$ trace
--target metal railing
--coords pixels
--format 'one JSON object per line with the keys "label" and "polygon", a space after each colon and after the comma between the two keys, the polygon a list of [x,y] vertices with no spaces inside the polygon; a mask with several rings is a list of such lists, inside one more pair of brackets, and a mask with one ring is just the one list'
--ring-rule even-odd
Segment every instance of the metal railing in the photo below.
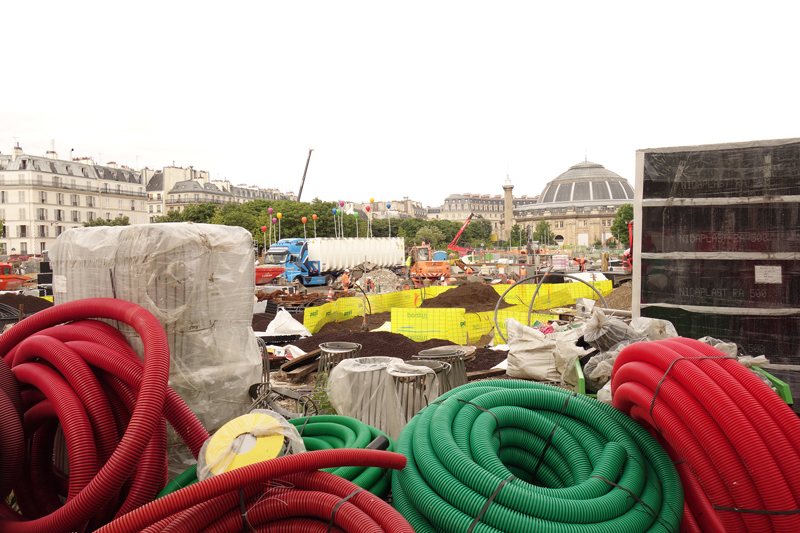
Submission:
{"label": "metal railing", "polygon": [[8,187],[27,186],[79,191],[124,196],[128,196],[145,198],[148,197],[148,193],[135,191],[122,191],[110,190],[106,187],[102,191],[100,186],[82,185],[74,185],[58,180],[18,179],[6,179],[0,180],[0,187]]}

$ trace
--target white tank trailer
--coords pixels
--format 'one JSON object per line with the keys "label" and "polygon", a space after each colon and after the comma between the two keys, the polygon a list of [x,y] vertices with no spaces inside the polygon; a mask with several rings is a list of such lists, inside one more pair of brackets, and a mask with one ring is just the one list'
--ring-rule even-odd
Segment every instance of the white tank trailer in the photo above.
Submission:
{"label": "white tank trailer", "polygon": [[265,257],[265,265],[283,267],[283,277],[289,282],[298,281],[304,285],[319,285],[329,283],[343,271],[368,262],[379,268],[400,267],[404,265],[405,257],[404,239],[400,237],[387,238],[299,238],[283,239],[271,245]]}

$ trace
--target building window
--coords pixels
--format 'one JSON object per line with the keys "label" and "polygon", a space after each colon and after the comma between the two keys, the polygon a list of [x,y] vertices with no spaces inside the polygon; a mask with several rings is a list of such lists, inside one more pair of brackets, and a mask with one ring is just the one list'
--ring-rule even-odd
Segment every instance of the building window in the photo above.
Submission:
{"label": "building window", "polygon": [[106,208],[110,208],[110,198],[105,198],[105,206]]}
{"label": "building window", "polygon": [[160,204],[156,206],[156,211],[157,213],[161,213],[162,211],[162,207]]}
{"label": "building window", "polygon": [[95,197],[91,196],[87,196],[86,199],[86,203],[87,207],[96,207]]}
{"label": "building window", "polygon": [[43,238],[48,237],[48,226],[44,225],[39,225],[38,228],[38,237]]}
{"label": "building window", "polygon": [[57,193],[57,204],[59,205],[63,205],[65,196],[63,193]]}
{"label": "building window", "polygon": [[19,217],[17,217],[21,220],[26,220],[27,218],[26,209],[24,208],[19,208]]}
{"label": "building window", "polygon": [[75,194],[71,194],[73,195],[70,195],[70,201],[72,206],[79,206],[79,195]]}
{"label": "building window", "polygon": [[107,212],[106,211],[105,216],[106,220],[109,221],[111,220],[111,213]]}
{"label": "building window", "polygon": [[143,206],[145,206],[145,202],[144,201],[140,201],[140,209],[138,210],[144,211],[145,207]]}
{"label": "building window", "polygon": [[8,193],[7,191],[0,191],[0,203],[2,203],[4,204],[9,202]]}
{"label": "building window", "polygon": [[156,218],[151,216],[150,219],[150,223],[154,223],[154,218]]}
{"label": "building window", "polygon": [[74,222],[80,222],[80,211],[74,210],[71,213],[73,223]]}
{"label": "building window", "polygon": [[25,195],[25,191],[18,191],[18,202],[20,203],[24,203],[26,202]]}
{"label": "building window", "polygon": [[39,199],[41,203],[47,203],[47,192],[45,191],[39,191]]}
{"label": "building window", "polygon": [[38,208],[37,211],[37,219],[40,220],[47,220],[47,211],[49,210],[42,208]]}
{"label": "building window", "polygon": [[162,195],[161,193],[157,193],[157,200],[161,200],[162,199]]}
{"label": "building window", "polygon": [[151,213],[155,212],[154,211],[154,207],[152,204],[148,206],[148,211]]}
{"label": "building window", "polygon": [[64,210],[55,210],[55,217],[56,221],[60,222],[65,220],[65,214]]}
{"label": "building window", "polygon": [[19,225],[21,226],[17,226],[17,237],[20,238],[28,238],[27,225]]}
{"label": "building window", "polygon": [[20,254],[23,255],[27,255],[28,251],[27,250],[27,242],[24,242],[20,243]]}
{"label": "building window", "polygon": [[87,215],[87,220],[91,222],[92,221],[96,219],[96,214],[93,212],[88,212]]}
{"label": "building window", "polygon": [[131,211],[135,211],[136,209],[135,205],[135,201],[134,200],[130,200],[130,209]]}
{"label": "building window", "polygon": [[63,227],[61,226],[56,226],[55,229],[55,233],[56,237],[57,237],[63,233]]}

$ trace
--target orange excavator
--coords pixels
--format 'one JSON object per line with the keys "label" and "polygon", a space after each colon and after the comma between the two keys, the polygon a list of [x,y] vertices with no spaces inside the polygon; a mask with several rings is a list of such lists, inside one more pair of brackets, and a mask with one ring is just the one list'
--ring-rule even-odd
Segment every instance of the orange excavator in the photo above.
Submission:
{"label": "orange excavator", "polygon": [[448,279],[451,273],[449,261],[437,261],[433,260],[433,254],[429,245],[425,244],[412,248],[410,253],[411,259],[411,264],[409,274],[410,279],[413,281],[415,288],[422,287],[425,278],[432,282],[443,277]]}

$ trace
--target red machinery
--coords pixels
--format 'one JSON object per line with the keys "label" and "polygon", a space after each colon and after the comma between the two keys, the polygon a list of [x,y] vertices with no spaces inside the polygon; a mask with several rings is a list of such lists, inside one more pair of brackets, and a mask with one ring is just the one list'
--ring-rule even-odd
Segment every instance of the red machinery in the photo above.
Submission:
{"label": "red machinery", "polygon": [[450,250],[456,251],[460,255],[466,254],[472,251],[472,247],[468,243],[467,247],[462,247],[456,246],[463,232],[467,226],[471,221],[473,217],[482,218],[480,215],[476,215],[473,213],[471,213],[455,236],[453,240],[447,247]]}

